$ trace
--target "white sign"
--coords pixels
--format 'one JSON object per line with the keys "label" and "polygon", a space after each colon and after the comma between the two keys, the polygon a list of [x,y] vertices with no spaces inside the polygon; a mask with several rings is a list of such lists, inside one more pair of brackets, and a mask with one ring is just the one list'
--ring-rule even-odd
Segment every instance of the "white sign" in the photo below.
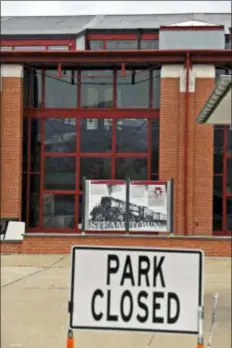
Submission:
{"label": "white sign", "polygon": [[72,257],[72,271],[70,313],[70,327],[74,329],[125,330],[198,334],[198,308],[203,305],[203,287],[202,283],[203,261],[203,252],[198,250],[148,249],[139,248],[135,249],[131,248],[89,247],[78,246],[73,248]]}

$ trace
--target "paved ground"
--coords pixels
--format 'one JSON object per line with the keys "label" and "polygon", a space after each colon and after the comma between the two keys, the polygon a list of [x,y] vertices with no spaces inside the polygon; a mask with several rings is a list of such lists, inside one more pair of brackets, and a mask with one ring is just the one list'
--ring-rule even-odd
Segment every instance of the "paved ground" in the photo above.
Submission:
{"label": "paved ground", "polygon": [[[67,313],[67,306],[69,295],[70,261],[69,256],[53,255],[6,255],[1,257],[1,348],[66,348],[66,334],[68,318]],[[231,348],[231,260],[223,260],[207,259],[205,269],[205,307],[206,311],[205,326],[205,336],[207,340],[211,313],[212,296],[215,292],[219,292],[218,317],[218,324],[213,339],[213,348]],[[76,343],[75,348],[189,348],[196,348],[196,337],[182,336],[177,335],[173,336],[132,333],[102,333],[101,332],[75,332]],[[152,337],[154,339],[149,346]]]}

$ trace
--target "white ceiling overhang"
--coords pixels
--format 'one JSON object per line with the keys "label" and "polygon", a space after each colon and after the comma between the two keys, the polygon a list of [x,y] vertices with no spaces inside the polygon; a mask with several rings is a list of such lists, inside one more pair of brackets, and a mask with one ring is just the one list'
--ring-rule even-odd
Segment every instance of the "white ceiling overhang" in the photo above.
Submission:
{"label": "white ceiling overhang", "polygon": [[196,118],[197,123],[202,123],[218,125],[231,125],[232,123],[231,105],[232,99],[231,101],[232,81],[232,75],[221,75],[213,91],[205,104],[200,112]]}

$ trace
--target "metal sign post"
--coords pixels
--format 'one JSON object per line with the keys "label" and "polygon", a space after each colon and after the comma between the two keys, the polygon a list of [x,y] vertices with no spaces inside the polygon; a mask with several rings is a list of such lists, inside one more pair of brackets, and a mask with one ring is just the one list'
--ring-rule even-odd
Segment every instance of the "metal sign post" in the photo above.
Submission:
{"label": "metal sign post", "polygon": [[198,335],[197,348],[204,348],[204,335],[203,331],[204,317],[204,308],[202,305],[200,308],[199,306],[198,313]]}
{"label": "metal sign post", "polygon": [[207,346],[207,348],[212,348],[212,343],[213,331],[216,326],[216,315],[218,300],[218,294],[216,293],[213,298],[213,305],[212,316],[210,332],[209,338]]}

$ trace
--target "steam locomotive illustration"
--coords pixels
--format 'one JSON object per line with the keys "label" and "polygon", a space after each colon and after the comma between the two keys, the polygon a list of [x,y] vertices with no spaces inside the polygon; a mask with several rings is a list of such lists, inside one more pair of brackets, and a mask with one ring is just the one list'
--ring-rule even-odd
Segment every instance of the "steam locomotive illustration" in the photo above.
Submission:
{"label": "steam locomotive illustration", "polygon": [[[126,221],[126,202],[122,201],[122,200],[111,197],[102,197],[100,204],[94,207],[90,213],[92,221],[102,221],[117,222],[121,222]],[[166,222],[167,218],[166,214],[158,213],[144,206],[139,206],[135,204],[129,203],[129,220],[132,222]]]}

